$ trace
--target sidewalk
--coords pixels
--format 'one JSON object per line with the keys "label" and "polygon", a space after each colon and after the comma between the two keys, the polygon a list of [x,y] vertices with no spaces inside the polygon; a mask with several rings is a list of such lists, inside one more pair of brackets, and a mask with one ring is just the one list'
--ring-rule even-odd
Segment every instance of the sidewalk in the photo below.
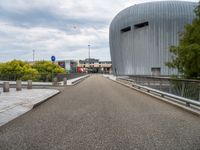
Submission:
{"label": "sidewalk", "polygon": [[14,89],[10,89],[10,92],[6,93],[4,93],[2,92],[2,88],[0,88],[0,126],[1,126],[12,120],[25,113],[29,111],[36,105],[59,93],[59,91],[58,90],[48,89],[31,89],[33,90],[21,89],[23,90],[18,92]]}

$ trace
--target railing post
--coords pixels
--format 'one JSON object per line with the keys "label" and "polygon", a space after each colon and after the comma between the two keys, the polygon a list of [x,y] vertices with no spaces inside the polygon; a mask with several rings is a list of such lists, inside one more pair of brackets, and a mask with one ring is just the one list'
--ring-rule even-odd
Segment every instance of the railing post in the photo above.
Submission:
{"label": "railing post", "polygon": [[28,84],[27,85],[27,89],[32,89],[32,80],[28,80],[27,82]]}
{"label": "railing post", "polygon": [[185,83],[186,82],[182,81],[182,85],[181,94],[182,98],[184,95],[185,87]]}
{"label": "railing post", "polygon": [[186,102],[186,106],[189,107],[190,107],[190,103]]}
{"label": "railing post", "polygon": [[160,78],[159,82],[160,80],[160,92],[162,89],[162,80]]}
{"label": "railing post", "polygon": [[146,81],[145,86],[149,86],[149,79],[147,78],[144,80]]}
{"label": "railing post", "polygon": [[10,82],[3,82],[3,92],[9,92],[9,87],[10,89],[9,83]]}
{"label": "railing post", "polygon": [[169,84],[169,93],[172,93],[172,85],[170,80],[168,80]]}
{"label": "railing post", "polygon": [[16,91],[21,91],[22,87],[21,82],[21,80],[17,80],[16,83]]}

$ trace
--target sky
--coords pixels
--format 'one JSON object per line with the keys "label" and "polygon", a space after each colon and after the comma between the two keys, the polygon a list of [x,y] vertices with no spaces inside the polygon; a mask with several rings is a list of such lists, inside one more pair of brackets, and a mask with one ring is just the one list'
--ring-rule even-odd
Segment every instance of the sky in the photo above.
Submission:
{"label": "sky", "polygon": [[[13,59],[19,59],[27,61],[33,61],[33,50],[35,50],[35,60],[49,60],[52,55],[56,56],[56,60],[79,59],[83,59],[88,58],[88,45],[91,44],[91,57],[102,60],[110,60],[109,41],[109,26],[113,18],[123,9],[132,5],[145,2],[155,1],[157,0],[0,0],[0,62],[9,61]],[[186,0],[196,2],[199,0]]]}

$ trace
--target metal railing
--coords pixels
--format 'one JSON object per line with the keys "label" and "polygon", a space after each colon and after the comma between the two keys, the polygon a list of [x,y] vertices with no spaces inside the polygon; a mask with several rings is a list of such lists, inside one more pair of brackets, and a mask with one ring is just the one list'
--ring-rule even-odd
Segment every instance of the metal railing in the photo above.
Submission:
{"label": "metal railing", "polygon": [[148,77],[134,76],[130,76],[128,77],[118,77],[119,80],[122,80],[127,82],[133,86],[139,89],[144,90],[147,92],[157,94],[162,97],[166,97],[170,98],[183,102],[185,102],[188,107],[191,104],[200,107],[200,101],[199,103],[200,97],[200,81],[198,80],[194,80],[174,79],[168,78]]}
{"label": "metal railing", "polygon": [[138,90],[142,90],[146,92],[158,95],[162,97],[169,98],[169,99],[177,102],[177,101],[187,104],[185,105],[189,107],[191,105],[197,106],[199,109],[200,105],[200,102],[198,101],[193,100],[179,96],[165,92],[158,90],[145,86],[140,85],[136,83],[135,82],[133,79],[123,78],[119,77],[116,79],[121,80],[128,82],[130,84],[131,82],[131,85],[135,88],[140,89]]}
{"label": "metal railing", "polygon": [[10,72],[11,73],[5,74],[0,74],[0,80],[3,81],[13,81],[20,80],[25,81],[32,80],[36,82],[52,82],[55,77],[57,77],[58,74],[52,73],[48,73],[32,74],[18,74]]}
{"label": "metal railing", "polygon": [[9,73],[11,74],[4,75],[0,74],[0,81],[13,81],[20,80],[24,81],[33,80],[35,82],[52,82],[54,78],[58,78],[57,79],[58,82],[63,81],[64,78],[67,78],[67,80],[72,79],[86,75],[86,73],[68,73],[70,74],[62,73],[57,74],[53,73],[49,73],[35,74],[28,74],[24,75],[16,74]]}
{"label": "metal railing", "polygon": [[140,76],[128,76],[128,79],[132,79],[137,84],[145,86],[162,91],[168,93],[182,97],[198,101],[200,101],[200,80],[196,80],[180,79],[173,79],[169,77],[162,77]]}

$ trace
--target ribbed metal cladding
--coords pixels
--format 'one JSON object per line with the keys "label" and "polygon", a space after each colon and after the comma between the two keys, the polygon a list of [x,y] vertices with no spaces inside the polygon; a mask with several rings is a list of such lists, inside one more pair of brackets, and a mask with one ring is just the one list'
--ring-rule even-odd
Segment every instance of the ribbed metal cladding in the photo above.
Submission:
{"label": "ribbed metal cladding", "polygon": [[[197,3],[190,2],[174,1],[165,1],[161,2],[153,2],[140,4],[132,6],[120,12],[113,20],[110,26],[110,49],[111,57],[113,65],[113,72],[122,75],[152,75],[152,68],[160,68],[161,75],[166,75],[177,74],[176,70],[166,67],[165,63],[171,59],[172,55],[169,51],[169,47],[173,45],[178,45],[179,41],[180,35],[184,30],[184,26],[192,21],[195,17],[194,9],[197,5]],[[127,31],[129,28],[126,27],[131,27],[131,30]]]}

